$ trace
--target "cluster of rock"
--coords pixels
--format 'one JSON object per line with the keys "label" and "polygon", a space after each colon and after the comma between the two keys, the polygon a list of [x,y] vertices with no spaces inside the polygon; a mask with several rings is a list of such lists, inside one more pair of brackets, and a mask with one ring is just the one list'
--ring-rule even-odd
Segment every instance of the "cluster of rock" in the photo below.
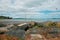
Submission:
{"label": "cluster of rock", "polygon": [[[34,28],[36,27],[34,27],[26,31],[25,34],[26,38],[25,36],[25,40],[59,40],[60,38],[60,28],[55,26],[56,25],[51,23],[48,25],[52,24],[51,27],[46,27],[45,24],[43,28],[43,26],[41,27]],[[36,24],[35,23],[35,25],[36,25]],[[38,37],[38,35],[39,35],[39,36]]]}
{"label": "cluster of rock", "polygon": [[[60,36],[60,28],[58,27],[56,27],[56,23],[52,22],[51,24],[51,22],[45,23],[40,23],[35,22],[31,22],[27,23],[17,24],[14,24],[8,27],[7,28],[6,26],[7,30],[10,30],[4,33],[11,36],[15,36],[21,38],[22,38],[22,40],[25,40],[23,39],[27,40],[53,40],[51,39],[55,40],[59,40]],[[3,33],[4,32],[0,33],[3,34]],[[58,24],[58,26],[59,26],[59,25]],[[11,26],[12,26],[12,27],[11,28]]]}

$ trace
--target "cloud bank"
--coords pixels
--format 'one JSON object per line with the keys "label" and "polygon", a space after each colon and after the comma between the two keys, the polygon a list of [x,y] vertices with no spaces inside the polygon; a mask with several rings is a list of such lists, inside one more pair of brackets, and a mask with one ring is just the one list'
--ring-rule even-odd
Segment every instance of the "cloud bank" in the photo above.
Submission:
{"label": "cloud bank", "polygon": [[0,15],[13,17],[14,18],[26,18],[24,17],[29,18],[59,18],[60,12],[60,0],[0,0]]}

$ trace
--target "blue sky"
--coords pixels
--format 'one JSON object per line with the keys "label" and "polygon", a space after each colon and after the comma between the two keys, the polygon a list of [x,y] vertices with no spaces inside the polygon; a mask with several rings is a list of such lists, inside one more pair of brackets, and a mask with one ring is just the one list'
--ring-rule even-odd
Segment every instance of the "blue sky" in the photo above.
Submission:
{"label": "blue sky", "polygon": [[5,16],[9,16],[15,18],[26,18],[24,17],[29,18],[60,18],[60,0],[0,0],[0,16],[3,16],[1,15]]}

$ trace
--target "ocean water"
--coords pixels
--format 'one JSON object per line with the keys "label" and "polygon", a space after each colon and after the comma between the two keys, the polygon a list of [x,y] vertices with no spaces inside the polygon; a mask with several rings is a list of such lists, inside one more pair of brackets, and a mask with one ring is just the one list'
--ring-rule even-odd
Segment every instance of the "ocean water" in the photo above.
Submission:
{"label": "ocean water", "polygon": [[14,21],[33,21],[40,22],[51,21],[60,21],[60,18],[40,18],[42,19],[36,18],[37,19],[31,18],[25,18],[27,19],[23,18],[21,19],[19,18],[17,19],[11,19]]}
{"label": "ocean water", "polygon": [[60,21],[60,18],[40,18],[42,19],[36,18],[37,19],[31,18],[15,18],[13,19],[0,19],[0,21],[25,21],[29,22],[30,21],[42,22],[49,21]]}

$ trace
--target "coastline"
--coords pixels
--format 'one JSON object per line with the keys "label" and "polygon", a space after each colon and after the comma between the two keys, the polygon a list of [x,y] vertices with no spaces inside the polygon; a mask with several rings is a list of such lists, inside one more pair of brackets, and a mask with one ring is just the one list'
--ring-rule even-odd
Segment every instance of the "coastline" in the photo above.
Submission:
{"label": "coastline", "polygon": [[46,22],[50,22],[48,21],[56,22],[60,22],[60,19],[34,19],[28,20],[30,19],[23,19],[25,20],[21,19],[0,19],[0,23],[7,24],[18,24],[23,23],[34,22],[39,22],[37,23]]}

